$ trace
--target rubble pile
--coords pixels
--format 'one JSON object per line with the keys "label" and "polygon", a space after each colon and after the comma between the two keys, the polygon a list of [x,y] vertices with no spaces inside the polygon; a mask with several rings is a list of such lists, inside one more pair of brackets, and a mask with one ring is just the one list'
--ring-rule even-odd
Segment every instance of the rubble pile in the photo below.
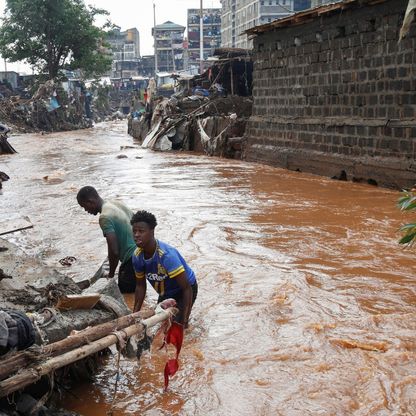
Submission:
{"label": "rubble pile", "polygon": [[136,99],[134,92],[130,91],[124,91],[115,89],[110,86],[101,86],[92,91],[93,95],[93,99],[91,104],[91,108],[94,122],[98,123],[99,122],[126,118],[127,114],[123,110],[128,108],[129,110],[134,106]]}
{"label": "rubble pile", "polygon": [[183,149],[200,152],[204,152],[209,155],[241,159],[242,155],[242,138],[244,133],[246,122],[251,115],[252,101],[250,97],[235,96],[221,97],[206,97],[195,95],[178,98],[174,97],[168,98],[161,98],[155,101],[153,112],[145,112],[138,117],[130,117],[129,122],[129,133],[135,138],[140,141],[143,147],[163,151]]}
{"label": "rubble pile", "polygon": [[110,87],[100,87],[93,91],[83,90],[79,93],[67,92],[63,89],[61,84],[51,80],[40,85],[32,98],[28,99],[17,95],[5,94],[0,95],[0,122],[8,125],[15,131],[25,132],[40,131],[50,132],[55,131],[65,131],[91,127],[93,121],[97,122],[126,117],[119,109],[121,101],[129,99],[120,97],[117,91],[112,91]]}
{"label": "rubble pile", "polygon": [[252,80],[253,64],[250,50],[230,48],[215,49],[214,55],[215,59],[210,67],[199,75],[191,76],[184,74],[172,74],[171,78],[175,79],[175,93],[169,98],[160,97],[161,85],[153,93],[150,87],[150,98],[146,101],[144,110],[132,113],[129,120],[128,131],[131,135],[142,143],[142,147],[158,150],[176,150],[180,149],[203,152],[209,155],[241,159],[244,153],[244,135],[246,124],[252,113]]}
{"label": "rubble pile", "polygon": [[92,122],[84,116],[83,104],[80,102],[73,102],[64,104],[65,100],[61,101],[63,104],[56,104],[59,100],[42,97],[29,99],[29,100],[18,97],[4,98],[0,100],[0,122],[11,126],[13,130],[22,132],[41,131],[64,131],[90,127]]}

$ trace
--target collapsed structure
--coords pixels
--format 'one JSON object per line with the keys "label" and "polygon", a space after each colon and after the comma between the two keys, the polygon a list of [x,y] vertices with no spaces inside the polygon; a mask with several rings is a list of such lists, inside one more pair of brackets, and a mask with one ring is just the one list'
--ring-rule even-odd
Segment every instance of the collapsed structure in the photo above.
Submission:
{"label": "collapsed structure", "polygon": [[251,54],[246,50],[222,49],[216,51],[217,61],[206,71],[201,75],[190,77],[177,77],[177,92],[169,98],[158,97],[152,99],[145,112],[129,120],[129,133],[135,138],[141,142],[143,147],[158,150],[182,149],[206,153],[210,155],[221,156],[241,159],[242,155],[241,151],[246,122],[251,113],[252,65]]}

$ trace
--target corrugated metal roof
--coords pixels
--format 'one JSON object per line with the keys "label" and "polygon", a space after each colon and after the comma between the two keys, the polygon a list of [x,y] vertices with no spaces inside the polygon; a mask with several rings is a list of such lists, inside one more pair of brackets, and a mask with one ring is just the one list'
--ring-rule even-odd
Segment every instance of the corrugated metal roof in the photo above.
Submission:
{"label": "corrugated metal roof", "polygon": [[220,48],[216,48],[214,51],[213,55],[222,58],[232,57],[243,56],[251,55],[253,50],[249,49],[237,48],[226,47],[222,47]]}
{"label": "corrugated metal roof", "polygon": [[343,0],[339,2],[327,4],[317,7],[305,10],[283,18],[276,20],[272,22],[254,27],[245,31],[247,35],[255,36],[259,34],[267,32],[283,27],[297,26],[311,21],[324,15],[334,13],[338,13],[348,9],[374,5],[388,1],[389,0]]}

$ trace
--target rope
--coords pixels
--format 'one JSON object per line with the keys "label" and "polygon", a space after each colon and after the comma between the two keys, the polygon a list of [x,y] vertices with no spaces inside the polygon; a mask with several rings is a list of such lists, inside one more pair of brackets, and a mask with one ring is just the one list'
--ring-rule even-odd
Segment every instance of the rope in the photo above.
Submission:
{"label": "rope", "polygon": [[114,387],[113,395],[110,408],[107,412],[107,415],[109,416],[113,416],[113,412],[115,400],[118,392],[118,384],[120,376],[120,365],[121,351],[119,348],[118,352],[117,361],[116,367],[117,367],[115,384]]}
{"label": "rope", "polygon": [[113,412],[115,401],[118,391],[118,385],[120,378],[120,362],[122,350],[124,350],[126,346],[127,342],[127,333],[123,330],[115,331],[111,333],[111,334],[116,336],[117,340],[117,348],[118,350],[116,368],[116,378],[114,388],[113,395],[111,403],[110,408],[107,412],[107,416],[113,416]]}

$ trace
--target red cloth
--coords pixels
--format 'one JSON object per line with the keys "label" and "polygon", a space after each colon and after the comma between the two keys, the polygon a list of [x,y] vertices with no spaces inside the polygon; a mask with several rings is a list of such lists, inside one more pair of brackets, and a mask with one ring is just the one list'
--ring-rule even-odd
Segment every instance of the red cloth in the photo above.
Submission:
{"label": "red cloth", "polygon": [[184,333],[183,332],[183,326],[173,321],[165,337],[165,345],[170,344],[175,346],[176,350],[176,358],[168,360],[165,367],[164,371],[165,385],[165,391],[167,390],[169,382],[169,377],[171,377],[176,373],[179,368],[179,364],[178,359],[180,351],[182,346]]}

